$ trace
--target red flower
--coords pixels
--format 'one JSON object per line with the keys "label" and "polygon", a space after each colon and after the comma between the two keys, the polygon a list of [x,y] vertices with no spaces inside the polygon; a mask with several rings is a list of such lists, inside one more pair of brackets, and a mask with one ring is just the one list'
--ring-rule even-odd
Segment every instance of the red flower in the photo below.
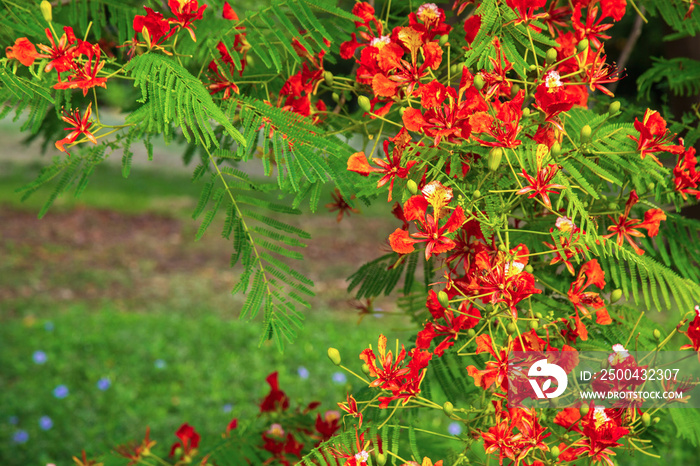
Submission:
{"label": "red flower", "polygon": [[660,209],[651,209],[646,212],[644,216],[644,221],[640,223],[640,219],[629,219],[630,210],[638,201],[638,197],[635,190],[631,190],[624,212],[616,221],[610,216],[608,216],[613,223],[607,229],[613,232],[602,237],[607,238],[617,235],[616,243],[621,247],[626,239],[638,255],[643,255],[644,251],[632,240],[631,236],[640,237],[645,235],[636,229],[647,229],[649,237],[657,236],[659,230],[660,222],[666,219],[666,214]]}
{"label": "red flower", "polygon": [[696,199],[700,199],[700,190],[697,188],[700,183],[700,171],[697,164],[696,152],[694,147],[690,147],[682,153],[678,155],[678,159],[673,171],[675,187],[676,191],[680,192],[685,200],[687,194],[695,195]]}
{"label": "red flower", "polygon": [[464,25],[465,37],[465,41],[471,46],[477,35],[480,29],[482,23],[480,15],[472,15],[465,20]]}
{"label": "red flower", "polygon": [[[462,302],[457,313],[451,310],[447,310],[442,307],[438,301],[436,293],[430,289],[427,305],[434,319],[432,322],[427,322],[417,336],[416,347],[420,349],[429,349],[433,340],[438,337],[444,337],[442,341],[438,344],[433,352],[436,356],[441,357],[446,349],[450,348],[456,340],[460,331],[464,331],[476,326],[481,318],[481,312],[476,308],[471,306],[467,307],[466,302]],[[445,324],[438,323],[439,318],[444,320]]]}
{"label": "red flower", "polygon": [[359,422],[358,427],[361,428],[363,419],[362,413],[358,410],[356,401],[352,395],[347,394],[347,401],[344,403],[340,402],[336,404],[344,411],[356,418],[359,418]]}
{"label": "red flower", "polygon": [[351,213],[359,214],[359,210],[351,206],[343,197],[337,187],[331,195],[334,202],[325,205],[325,207],[329,209],[330,212],[338,211],[337,218],[337,222],[341,221],[344,215],[350,216],[350,212]]}
{"label": "red flower", "polygon": [[[134,16],[133,27],[135,33],[140,33],[143,35],[148,35],[148,41],[151,46],[157,45],[166,40],[176,32],[176,29],[172,29],[168,20],[164,19],[162,14],[144,6],[147,13],[145,16],[139,15]],[[145,27],[146,33],[143,32]],[[135,35],[134,40],[137,39]]]}
{"label": "red flower", "polygon": [[289,406],[289,398],[285,393],[285,392],[279,389],[278,378],[278,372],[274,371],[265,379],[270,386],[270,392],[261,403],[260,408],[261,413],[264,412],[279,411],[277,410],[285,411]]}
{"label": "red flower", "polygon": [[321,436],[320,441],[324,441],[330,439],[340,427],[339,423],[340,415],[338,411],[327,411],[322,418],[320,414],[317,414],[315,425],[315,429]]}
{"label": "red flower", "polygon": [[556,174],[558,170],[558,166],[554,164],[549,164],[537,172],[536,179],[526,173],[525,169],[522,169],[522,174],[519,176],[523,176],[530,184],[525,186],[516,193],[520,195],[531,192],[528,196],[528,198],[532,198],[538,195],[541,195],[545,206],[550,209],[552,208],[548,193],[555,193],[554,189],[565,189],[565,186],[557,184],[550,184],[550,182]]}
{"label": "red flower", "polygon": [[192,24],[196,20],[202,19],[203,13],[207,6],[206,4],[199,7],[198,0],[169,0],[168,4],[172,12],[177,17],[174,19],[170,18],[168,21],[182,28],[187,29],[193,41],[196,42],[196,38]]}
{"label": "red flower", "polygon": [[55,145],[57,149],[63,152],[67,152],[63,145],[74,143],[78,137],[82,134],[90,141],[97,144],[97,141],[95,137],[89,130],[92,124],[89,120],[91,113],[91,102],[87,108],[82,118],[81,118],[79,109],[75,109],[72,115],[68,112],[63,112],[62,120],[74,126],[63,129],[72,131],[66,137],[56,142]]}
{"label": "red flower", "polygon": [[100,61],[101,50],[98,44],[93,45],[82,41],[78,51],[86,56],[86,61],[82,66],[74,65],[74,74],[68,77],[67,81],[57,83],[53,87],[56,89],[82,89],[85,97],[89,89],[97,86],[106,88],[106,84],[107,78],[98,78],[97,75],[105,65],[105,61]]}
{"label": "red flower", "polygon": [[679,330],[680,333],[684,333],[691,341],[692,344],[683,345],[680,349],[692,349],[697,352],[699,352],[698,356],[700,360],[700,306],[696,305],[694,309],[696,314],[694,319],[690,323],[687,331],[683,332]]}
{"label": "red flower", "polygon": [[473,132],[483,132],[493,137],[496,141],[487,141],[474,137],[475,140],[486,146],[496,147],[513,148],[518,146],[523,142],[517,138],[521,129],[520,122],[522,115],[522,109],[524,98],[524,92],[522,89],[513,99],[502,103],[498,100],[493,103],[497,110],[496,118],[492,118],[485,113],[480,116],[484,121],[480,122],[478,130],[472,119]]}
{"label": "red flower", "polygon": [[597,6],[589,6],[587,9],[585,25],[581,22],[582,14],[582,5],[576,5],[573,16],[573,25],[578,41],[585,39],[589,41],[591,48],[598,50],[601,46],[601,39],[606,40],[611,37],[602,33],[611,28],[614,24],[600,24],[604,18],[603,14],[596,21],[596,17],[599,10]]}
{"label": "red flower", "polygon": [[6,55],[8,59],[17,59],[23,66],[31,66],[36,58],[39,56],[34,45],[25,37],[15,39],[14,45],[6,48]]}
{"label": "red flower", "polygon": [[133,442],[123,445],[117,446],[115,450],[118,455],[131,460],[127,465],[128,466],[137,464],[143,456],[147,456],[150,454],[150,450],[157,442],[150,440],[150,427],[147,428],[144,440],[139,444]]}
{"label": "red flower", "polygon": [[231,6],[227,0],[225,3],[224,1],[223,11],[222,15],[224,19],[236,21],[240,20],[238,16]]}
{"label": "red flower", "polygon": [[476,337],[475,341],[477,345],[476,354],[487,352],[493,356],[495,360],[488,361],[486,364],[486,369],[480,370],[471,365],[466,368],[469,375],[473,377],[475,386],[480,387],[485,390],[489,389],[494,384],[503,390],[507,391],[508,380],[507,376],[508,370],[508,355],[509,351],[506,347],[497,353],[494,348],[491,338],[488,334],[483,334]]}
{"label": "red flower", "polygon": [[[555,225],[560,232],[569,233],[568,238],[562,235],[558,237],[558,242],[553,233],[554,229],[550,228],[553,244],[542,242],[553,251],[554,256],[550,263],[552,265],[563,262],[571,275],[575,275],[575,271],[571,259],[584,252],[583,248],[577,244],[581,239],[581,235],[585,233],[580,230],[568,217],[558,217]],[[562,251],[565,255],[562,257]]]}
{"label": "red flower", "polygon": [[382,36],[383,27],[381,22],[374,16],[375,10],[368,2],[361,2],[354,5],[352,12],[361,21],[355,21],[355,25],[358,29],[358,33],[363,42],[358,42],[356,34],[352,32],[350,41],[343,42],[340,47],[340,54],[343,59],[349,59],[353,57],[355,51],[368,45],[376,45],[371,42]]}
{"label": "red flower", "polygon": [[589,286],[594,285],[602,290],[605,285],[605,274],[600,267],[598,261],[594,259],[584,264],[580,270],[577,279],[572,283],[568,292],[568,298],[574,306],[576,314],[574,318],[578,335],[584,341],[588,339],[587,330],[580,317],[580,313],[587,317],[591,317],[591,309],[596,312],[596,323],[603,325],[609,325],[612,321],[607,310],[604,302],[597,292],[585,291]]}
{"label": "red flower", "polygon": [[622,77],[618,68],[614,65],[610,65],[605,62],[607,57],[604,53],[604,49],[602,46],[593,57],[591,62],[586,69],[586,76],[591,91],[598,90],[611,97],[614,94],[601,84],[613,83],[619,81]]}
{"label": "red flower", "polygon": [[[383,144],[383,149],[387,159],[386,162],[378,158],[373,158],[373,160],[380,168],[370,166],[364,152],[358,152],[354,154],[348,159],[347,166],[348,170],[367,176],[372,172],[377,172],[385,174],[377,183],[378,189],[389,182],[389,189],[388,202],[391,202],[394,181],[396,177],[402,178],[406,178],[411,168],[418,161],[409,161],[405,166],[401,167],[401,157],[411,141],[411,137],[404,128],[393,138],[389,140],[385,140]],[[389,155],[389,147],[390,141],[395,143],[391,155]]]}
{"label": "red flower", "polygon": [[506,0],[506,4],[515,12],[518,17],[516,24],[542,18],[547,16],[547,13],[534,14],[534,11],[545,6],[546,0]]}
{"label": "red flower", "polygon": [[651,153],[658,152],[669,152],[673,154],[680,154],[684,152],[684,147],[680,145],[669,144],[675,136],[675,134],[670,134],[667,129],[665,121],[658,112],[647,109],[641,123],[635,118],[634,127],[640,134],[638,139],[630,135],[629,137],[638,143],[637,149],[640,153],[642,159],[649,154],[661,167],[662,163]]}
{"label": "red flower", "polygon": [[552,70],[545,75],[544,81],[536,89],[535,96],[537,107],[541,109],[545,114],[545,121],[550,122],[560,130],[564,130],[561,124],[555,117],[561,113],[569,110],[575,105],[581,105],[581,86],[577,85],[564,85],[560,79],[559,72]]}
{"label": "red flower", "polygon": [[[389,238],[392,249],[399,254],[408,254],[414,250],[414,244],[422,242],[426,243],[425,256],[427,261],[433,255],[437,255],[455,248],[455,242],[444,235],[455,232],[466,220],[462,207],[456,207],[442,227],[438,223],[443,216],[442,209],[452,200],[452,190],[445,187],[436,180],[423,187],[423,195],[414,196],[408,199],[403,207],[404,215],[407,221],[417,220],[418,232],[409,235],[408,231],[398,228]],[[433,215],[427,214],[428,206],[433,206]]]}
{"label": "red flower", "polygon": [[360,435],[356,428],[356,438],[355,451],[350,450],[346,452],[344,448],[331,448],[330,451],[334,459],[345,459],[343,466],[367,466],[367,462],[369,458],[369,452],[366,450],[370,442],[364,440],[364,432]]}
{"label": "red flower", "polygon": [[65,26],[64,33],[56,44],[50,28],[46,28],[45,31],[47,37],[51,43],[50,47],[42,44],[38,44],[39,48],[48,55],[39,55],[38,58],[50,58],[51,60],[44,69],[48,72],[55,68],[58,74],[60,82],[60,73],[67,71],[73,67],[73,59],[77,46],[75,44],[77,40],[71,27]]}
{"label": "red flower", "polygon": [[453,28],[445,22],[446,18],[443,10],[433,3],[425,3],[418,8],[415,13],[409,13],[409,25],[414,29],[421,32],[423,42],[431,42],[435,37],[449,34]]}
{"label": "red flower", "polygon": [[195,454],[200,441],[200,435],[195,431],[193,427],[186,423],[181,425],[175,434],[180,440],[180,442],[176,442],[172,445],[169,456],[173,457],[176,453],[176,450],[181,449],[180,458],[188,462]]}

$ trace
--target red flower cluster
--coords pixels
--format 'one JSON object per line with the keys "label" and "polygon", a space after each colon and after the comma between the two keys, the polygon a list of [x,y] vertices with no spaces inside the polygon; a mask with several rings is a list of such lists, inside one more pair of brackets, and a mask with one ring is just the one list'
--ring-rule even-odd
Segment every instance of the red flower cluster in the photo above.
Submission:
{"label": "red flower cluster", "polygon": [[534,409],[510,408],[503,408],[500,402],[494,402],[496,422],[494,426],[487,431],[479,433],[484,440],[484,447],[487,454],[498,452],[499,456],[499,464],[503,466],[503,460],[507,458],[514,461],[518,464],[533,450],[550,451],[544,440],[551,435],[551,432],[546,432],[547,428],[540,425],[538,415]]}
{"label": "red flower cluster", "polygon": [[670,134],[667,129],[665,121],[658,112],[647,109],[642,122],[635,118],[634,128],[640,133],[638,138],[628,136],[633,140],[637,142],[637,149],[640,153],[642,160],[648,155],[661,166],[662,164],[654,154],[660,152],[668,152],[674,154],[681,154],[685,151],[682,145],[671,144],[675,134]]}
{"label": "red flower cluster", "polygon": [[577,279],[572,283],[568,292],[568,297],[575,309],[575,316],[572,318],[575,324],[575,331],[577,336],[584,340],[588,340],[588,332],[580,316],[582,315],[587,318],[592,318],[594,312],[596,317],[596,323],[603,325],[609,325],[612,321],[607,310],[604,302],[598,293],[590,291],[585,291],[589,286],[594,285],[602,290],[605,286],[605,273],[600,267],[598,261],[594,259],[584,264],[579,271]]}
{"label": "red flower cluster", "polygon": [[[425,374],[425,370],[432,357],[431,352],[415,348],[407,353],[403,346],[394,359],[392,351],[386,351],[387,339],[384,335],[380,335],[377,348],[380,356],[375,355],[374,351],[370,348],[363,350],[359,357],[369,366],[369,376],[376,378],[370,383],[370,387],[378,387],[384,390],[391,392],[390,396],[379,397],[380,408],[387,408],[393,400],[402,400],[403,404],[407,403],[410,399],[420,393],[420,385]],[[405,361],[407,355],[411,358]]]}
{"label": "red flower cluster", "polygon": [[196,454],[201,437],[195,430],[193,427],[186,423],[181,425],[175,434],[180,440],[179,442],[175,442],[171,447],[169,456],[174,456],[179,453],[179,460],[186,462],[190,462],[192,457]]}
{"label": "red flower cluster", "polygon": [[168,5],[172,13],[175,17],[166,19],[162,14],[144,6],[147,14],[134,16],[133,27],[135,34],[132,44],[134,46],[142,44],[137,39],[137,34],[141,33],[145,41],[145,45],[150,48],[157,47],[162,48],[162,44],[181,29],[186,29],[193,41],[197,42],[194,30],[193,22],[202,19],[204,11],[208,5],[199,6],[198,0],[169,0]]}
{"label": "red flower cluster", "polygon": [[39,56],[34,45],[25,37],[15,39],[14,45],[6,48],[6,57],[9,59],[15,59],[25,66],[30,66],[34,63],[35,59]]}
{"label": "red flower cluster", "polygon": [[697,188],[700,183],[700,171],[697,164],[696,151],[694,147],[690,147],[678,155],[678,159],[676,165],[673,170],[674,180],[676,191],[680,192],[685,200],[687,194],[695,195],[696,199],[700,200],[700,189]]}
{"label": "red flower cluster", "polygon": [[632,207],[638,202],[639,198],[635,190],[632,190],[626,203],[625,210],[623,214],[616,220],[609,216],[613,224],[608,227],[608,230],[614,232],[602,237],[609,238],[613,236],[617,236],[616,242],[621,247],[626,239],[627,241],[637,254],[643,255],[644,251],[632,240],[631,236],[640,237],[645,236],[637,229],[646,229],[649,237],[653,237],[657,235],[660,227],[660,222],[666,219],[666,215],[662,210],[657,208],[648,210],[644,215],[644,221],[637,219],[630,219],[629,215]]}
{"label": "red flower cluster", "polygon": [[[223,71],[219,69],[219,65],[216,60],[212,60],[208,65],[208,69],[210,73],[210,81],[207,86],[212,95],[224,91],[222,99],[227,100],[234,93],[239,94],[239,89],[233,80],[233,76],[236,70],[242,76],[246,63],[246,57],[250,46],[245,37],[247,33],[243,32],[235,34],[234,39],[233,48],[235,52],[242,56],[239,63],[235,63],[228,50],[225,44],[220,40],[216,47],[223,64],[229,67]],[[225,2],[222,15],[226,19],[233,21],[238,21],[238,16],[228,2]],[[237,27],[234,29],[244,31],[246,27]]]}

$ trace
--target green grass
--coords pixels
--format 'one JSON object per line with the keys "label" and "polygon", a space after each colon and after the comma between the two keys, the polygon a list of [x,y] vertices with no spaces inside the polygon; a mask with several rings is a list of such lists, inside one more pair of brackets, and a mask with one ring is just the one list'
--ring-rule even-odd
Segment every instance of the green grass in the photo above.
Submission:
{"label": "green grass", "polygon": [[[141,437],[147,425],[163,450],[176,440],[173,434],[181,423],[188,422],[201,433],[204,441],[215,442],[231,418],[250,419],[258,413],[258,404],[268,390],[264,378],[274,370],[280,371],[280,384],[292,400],[305,404],[318,399],[326,409],[337,409],[335,405],[352,386],[349,374],[347,383],[334,382],[333,375],[340,371],[326,357],[328,346],[337,346],[349,366],[359,369],[358,351],[372,341],[380,330],[380,322],[370,321],[357,331],[348,331],[349,321],[328,311],[311,314],[297,344],[282,356],[270,344],[258,349],[258,328],[237,320],[223,320],[202,309],[195,315],[173,314],[165,308],[145,314],[122,312],[110,308],[94,309],[75,304],[65,309],[42,313],[53,317],[14,319],[0,328],[2,378],[0,382],[0,446],[0,465],[29,465],[53,462],[59,466],[71,464],[69,457],[84,448],[91,454],[108,451],[117,444]],[[71,393],[64,399],[54,398],[53,389],[63,383]],[[12,443],[12,437],[20,429],[30,434],[25,444]],[[45,432],[38,426],[42,415],[53,419],[53,427]],[[43,364],[33,363],[34,351],[44,351],[48,360]],[[96,385],[102,376],[110,379],[111,386],[102,392]],[[311,374],[305,380],[297,373],[301,366]],[[233,405],[231,413],[223,412],[226,404]],[[157,360],[165,361],[165,367],[157,368]],[[10,417],[16,417],[17,425],[9,424]],[[45,330],[49,321],[54,330]]]}

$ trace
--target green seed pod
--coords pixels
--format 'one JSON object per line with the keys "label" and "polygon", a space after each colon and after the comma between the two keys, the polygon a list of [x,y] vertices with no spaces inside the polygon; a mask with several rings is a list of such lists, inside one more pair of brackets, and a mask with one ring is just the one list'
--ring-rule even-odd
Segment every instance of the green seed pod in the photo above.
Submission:
{"label": "green seed pod", "polygon": [[591,137],[592,133],[591,127],[588,125],[584,125],[581,130],[580,135],[581,142],[585,143],[589,141]]}
{"label": "green seed pod", "polygon": [[546,56],[546,63],[551,65],[552,64],[557,61],[557,50],[553,48],[551,48],[547,51]]}
{"label": "green seed pod", "polygon": [[476,334],[475,330],[472,328],[467,330],[467,335],[469,338],[473,338]]}
{"label": "green seed pod", "polygon": [[516,325],[511,322],[506,325],[506,332],[508,335],[512,335],[515,333],[516,333],[517,328]]}
{"label": "green seed pod", "polygon": [[457,64],[452,64],[449,70],[451,75],[453,75],[457,73]]}
{"label": "green seed pod", "polygon": [[443,308],[448,308],[449,306],[449,298],[446,292],[444,291],[440,291],[437,296],[440,304]]}
{"label": "green seed pod", "polygon": [[407,187],[409,191],[412,195],[416,195],[418,191],[418,187],[416,182],[414,181],[415,180],[409,179],[407,183]]}
{"label": "green seed pod", "polygon": [[582,417],[587,415],[590,409],[589,405],[587,404],[582,404],[579,410]]}
{"label": "green seed pod", "polygon": [[542,319],[543,317],[541,313],[540,312],[536,312],[535,315],[538,319]]}
{"label": "green seed pod", "polygon": [[497,171],[500,165],[503,154],[503,150],[499,147],[493,147],[489,152],[487,162],[488,162],[488,166],[491,171]]}
{"label": "green seed pod", "polygon": [[661,336],[661,334],[659,330],[654,328],[653,335],[656,340],[660,340]]}
{"label": "green seed pod", "polygon": [[583,51],[588,49],[589,45],[589,41],[587,39],[583,39],[577,44],[576,49],[578,53],[583,52]]}
{"label": "green seed pod", "polygon": [[248,54],[245,59],[248,66],[252,67],[255,65],[255,61],[254,57],[250,54]]}
{"label": "green seed pod", "polygon": [[619,101],[615,101],[611,103],[610,103],[608,111],[609,114],[614,115],[612,114],[617,114],[620,110],[621,105]]}
{"label": "green seed pod", "polygon": [[557,446],[553,446],[550,451],[552,457],[555,459],[560,455],[560,451],[558,447]]}
{"label": "green seed pod", "polygon": [[616,289],[612,291],[611,296],[611,303],[614,303],[618,301],[622,298],[623,293],[621,289]]}
{"label": "green seed pod", "polygon": [[385,465],[387,461],[387,458],[386,454],[378,452],[376,455],[376,461],[378,466],[383,466]]}
{"label": "green seed pod", "polygon": [[525,271],[528,273],[532,274],[534,272],[534,268],[530,265],[528,265],[525,267]]}
{"label": "green seed pod", "polygon": [[477,199],[477,198],[481,197],[481,193],[480,190],[476,189],[473,193],[473,199]]}
{"label": "green seed pod", "polygon": [[361,368],[364,374],[369,376],[370,374],[370,368],[368,364],[364,363]]}
{"label": "green seed pod", "polygon": [[642,422],[644,426],[648,427],[651,423],[651,419],[649,413],[644,413],[642,416]]}
{"label": "green seed pod", "polygon": [[340,97],[338,93],[335,92],[332,94],[332,98],[334,102],[338,103],[340,101]]}
{"label": "green seed pod", "polygon": [[43,0],[40,5],[40,10],[42,14],[42,15],[47,22],[52,22],[52,5],[47,0]]}
{"label": "green seed pod", "polygon": [[454,408],[453,404],[451,402],[447,401],[443,404],[443,410],[445,415],[449,417],[453,414]]}
{"label": "green seed pod", "polygon": [[474,78],[473,82],[476,89],[480,91],[485,86],[485,82],[483,78],[480,74],[477,74]]}
{"label": "green seed pod", "polygon": [[557,156],[561,154],[561,145],[557,142],[555,142],[552,146],[550,150],[550,151],[553,156]]}
{"label": "green seed pod", "polygon": [[333,73],[329,71],[325,71],[323,75],[324,77],[325,84],[329,86],[332,86],[334,82],[334,78]]}
{"label": "green seed pod", "polygon": [[439,40],[439,44],[440,46],[444,46],[447,42],[449,38],[447,34],[446,34],[442,36],[441,36]]}
{"label": "green seed pod", "polygon": [[361,109],[366,112],[370,112],[371,108],[371,103],[368,97],[364,96],[360,96],[358,99],[358,104]]}
{"label": "green seed pod", "polygon": [[538,322],[535,320],[533,320],[529,322],[529,325],[530,329],[535,330],[537,330],[539,326]]}
{"label": "green seed pod", "polygon": [[518,93],[521,89],[521,88],[518,84],[514,84],[511,89],[511,98],[514,98]]}
{"label": "green seed pod", "polygon": [[339,366],[341,363],[341,357],[338,350],[336,348],[330,347],[327,351],[327,355],[334,365]]}

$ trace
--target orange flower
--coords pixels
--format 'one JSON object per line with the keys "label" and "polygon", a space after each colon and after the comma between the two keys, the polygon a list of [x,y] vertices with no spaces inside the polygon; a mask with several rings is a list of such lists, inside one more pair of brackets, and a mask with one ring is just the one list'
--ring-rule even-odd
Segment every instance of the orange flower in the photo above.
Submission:
{"label": "orange flower", "polygon": [[63,120],[74,126],[63,129],[72,131],[66,137],[56,142],[55,145],[57,149],[63,152],[67,152],[63,145],[74,143],[78,137],[82,134],[89,140],[97,145],[97,141],[94,135],[89,130],[92,124],[89,120],[91,113],[91,102],[81,118],[79,109],[74,110],[73,114],[64,111]]}
{"label": "orange flower", "polygon": [[15,59],[25,66],[31,66],[38,55],[36,48],[26,37],[17,38],[13,46],[6,48],[6,55],[8,59]]}
{"label": "orange flower", "polygon": [[644,213],[644,221],[640,223],[640,219],[629,219],[630,210],[638,201],[638,197],[635,190],[632,190],[628,199],[624,213],[615,221],[612,217],[608,217],[614,222],[607,229],[614,232],[602,237],[607,238],[617,235],[616,243],[621,247],[626,239],[638,255],[643,255],[644,251],[632,240],[631,236],[640,237],[645,235],[637,230],[642,228],[647,229],[649,237],[657,236],[659,230],[660,222],[666,219],[666,214],[660,209],[651,209]]}

